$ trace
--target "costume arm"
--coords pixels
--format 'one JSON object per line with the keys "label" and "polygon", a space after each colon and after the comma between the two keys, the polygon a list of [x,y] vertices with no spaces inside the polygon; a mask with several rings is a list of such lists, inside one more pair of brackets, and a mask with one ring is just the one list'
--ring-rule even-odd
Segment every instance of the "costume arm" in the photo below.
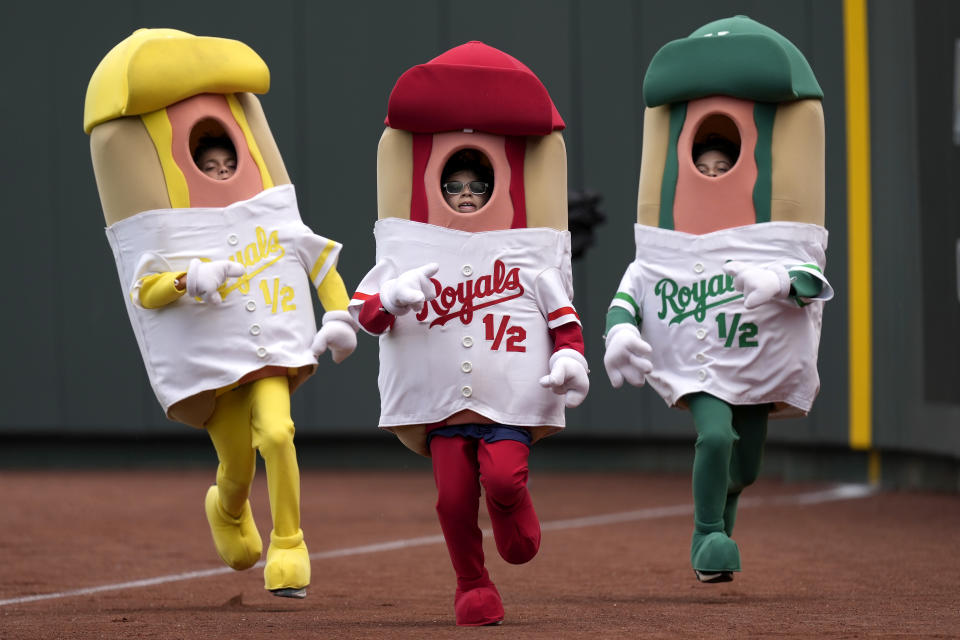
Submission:
{"label": "costume arm", "polygon": [[562,274],[558,269],[550,268],[542,272],[538,277],[535,284],[535,295],[540,309],[547,321],[548,330],[554,344],[553,352],[554,356],[562,351],[568,356],[580,361],[587,368],[581,322],[564,282]]}
{"label": "costume arm", "polygon": [[577,407],[585,398],[589,389],[589,368],[585,357],[581,323],[572,302],[572,288],[559,269],[549,268],[540,274],[535,283],[535,296],[540,310],[544,315],[550,335],[554,342],[554,349],[548,363],[549,373],[539,379],[539,385],[563,396],[567,408]]}
{"label": "costume arm", "polygon": [[360,325],[364,330],[372,335],[379,335],[386,332],[392,327],[397,317],[388,312],[382,305],[379,292],[366,299],[360,308],[358,319]]}
{"label": "costume arm", "polygon": [[625,273],[614,297],[609,306],[606,317],[605,336],[617,325],[627,323],[638,328],[642,328],[642,315],[638,301],[641,297],[632,274],[632,264]]}
{"label": "costume arm", "polygon": [[184,295],[185,291],[186,272],[165,272],[144,276],[135,287],[136,295],[142,308],[151,309],[161,308],[174,302]]}
{"label": "costume arm", "polygon": [[134,269],[132,280],[129,291],[131,301],[137,306],[148,309],[155,309],[164,307],[174,302],[184,295],[186,288],[186,268],[179,270],[164,257],[154,252],[147,252],[140,256]]}
{"label": "costume arm", "polygon": [[318,297],[323,307],[326,311],[337,310],[346,310],[349,303],[349,297],[347,293],[346,287],[341,277],[335,268],[331,268],[321,282],[317,288]]}
{"label": "costume arm", "polygon": [[325,311],[343,311],[347,309],[349,298],[342,278],[337,271],[336,267],[342,245],[335,241],[312,233],[309,228],[304,227],[305,231],[297,245],[298,258],[306,271],[312,284]]}
{"label": "costume arm", "polygon": [[652,350],[650,345],[641,338],[642,316],[638,300],[642,300],[642,293],[640,289],[640,279],[634,275],[634,264],[630,264],[608,309],[606,320],[604,365],[610,380],[615,389],[621,387],[624,381],[634,386],[642,386],[645,382],[646,375],[652,371],[652,364],[649,358]]}
{"label": "costume arm", "polygon": [[583,355],[585,354],[582,328],[579,322],[569,322],[548,330],[554,344],[553,352],[555,353],[563,349],[571,349]]}
{"label": "costume arm", "polygon": [[834,291],[818,266],[814,264],[803,264],[788,269],[788,274],[791,282],[790,295],[801,307],[815,300],[829,301],[834,295]]}
{"label": "costume arm", "polygon": [[772,300],[792,300],[801,308],[813,300],[827,301],[833,297],[833,291],[818,265],[812,263],[804,264],[786,263],[782,261],[762,264],[755,264],[743,261],[731,260],[722,265],[724,272],[732,279],[734,288],[744,294],[744,305],[748,310]]}
{"label": "costume arm", "polygon": [[396,271],[392,264],[385,260],[380,260],[362,280],[353,296],[349,302],[348,310],[366,332],[372,335],[379,335],[389,330],[397,318],[383,308],[380,298],[380,288],[382,283],[396,276]]}
{"label": "costume arm", "polygon": [[316,289],[318,297],[325,311],[320,327],[311,344],[311,349],[317,357],[329,349],[335,363],[340,363],[355,350],[357,325],[355,320],[347,311],[349,299],[342,278],[336,270],[337,261],[342,245],[334,241],[312,233],[308,228],[304,226],[305,234],[297,245],[297,250],[300,261],[309,274],[310,281]]}

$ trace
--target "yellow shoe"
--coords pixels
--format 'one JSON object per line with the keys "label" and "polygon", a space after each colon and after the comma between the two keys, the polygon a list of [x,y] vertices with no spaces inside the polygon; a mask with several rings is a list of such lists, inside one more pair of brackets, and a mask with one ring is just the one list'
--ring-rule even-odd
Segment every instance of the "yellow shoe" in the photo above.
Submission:
{"label": "yellow shoe", "polygon": [[303,598],[306,594],[306,588],[309,584],[311,575],[310,560],[301,529],[295,535],[280,537],[271,532],[271,543],[268,549],[265,570],[264,569],[265,588],[278,596],[285,597]]}
{"label": "yellow shoe", "polygon": [[215,546],[219,556],[227,565],[236,570],[248,569],[258,562],[262,553],[262,541],[254,520],[249,501],[246,501],[240,516],[235,519],[224,511],[219,499],[218,487],[214,485],[208,489],[205,500],[205,510]]}

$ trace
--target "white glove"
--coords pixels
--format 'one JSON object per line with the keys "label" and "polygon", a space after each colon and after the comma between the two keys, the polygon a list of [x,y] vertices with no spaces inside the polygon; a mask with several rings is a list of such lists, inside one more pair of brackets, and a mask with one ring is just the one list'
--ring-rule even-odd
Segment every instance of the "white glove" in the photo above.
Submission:
{"label": "white glove", "polygon": [[329,348],[334,362],[339,363],[346,359],[355,349],[357,345],[356,333],[358,328],[357,323],[347,311],[340,310],[326,312],[323,316],[321,328],[312,341],[311,349],[315,356],[319,357]]}
{"label": "white glove", "polygon": [[213,304],[221,304],[222,298],[218,290],[229,277],[239,277],[245,273],[244,266],[236,262],[224,260],[205,262],[195,258],[190,262],[186,278],[186,291],[189,296],[202,298],[205,302]]}
{"label": "white glove", "polygon": [[570,408],[579,406],[585,398],[589,389],[588,366],[585,357],[573,349],[561,349],[552,355],[549,362],[550,370],[549,374],[540,378],[539,383],[542,387],[547,388],[559,395],[565,395],[565,407]]}
{"label": "white glove", "polygon": [[791,284],[789,275],[785,267],[777,264],[759,267],[750,265],[739,261],[731,261],[723,264],[723,271],[728,275],[733,277],[733,284],[735,289],[742,292],[745,296],[744,303],[745,308],[751,309],[775,299],[786,299],[789,295]]}
{"label": "white glove", "polygon": [[427,301],[433,300],[437,295],[436,288],[430,279],[439,269],[439,263],[429,263],[420,267],[404,272],[396,278],[386,281],[381,285],[380,294],[380,300],[383,308],[395,316],[401,316],[413,309],[418,308]]}
{"label": "white glove", "polygon": [[614,388],[620,388],[625,380],[633,386],[638,387],[645,385],[645,376],[651,372],[653,367],[649,357],[653,348],[641,338],[639,329],[635,325],[625,322],[612,327],[606,337],[604,363],[607,374]]}

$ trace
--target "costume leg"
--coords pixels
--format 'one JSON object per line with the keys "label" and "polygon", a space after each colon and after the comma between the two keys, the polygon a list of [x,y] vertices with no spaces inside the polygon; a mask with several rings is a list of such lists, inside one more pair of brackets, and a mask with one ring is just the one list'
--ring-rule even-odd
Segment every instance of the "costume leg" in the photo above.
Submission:
{"label": "costume leg", "polygon": [[696,393],[687,398],[698,436],[696,441],[693,474],[694,513],[695,527],[691,545],[691,562],[696,571],[706,573],[727,573],[740,570],[739,552],[735,542],[725,534],[723,515],[728,493],[729,471],[734,443],[738,438],[732,427],[732,410],[728,404],[708,394]]}
{"label": "costume leg", "polygon": [[534,509],[531,497],[527,488],[529,447],[523,443],[507,439],[491,443],[480,440],[477,454],[481,482],[484,488],[486,502],[498,551],[507,563],[522,564],[532,559],[538,551],[541,537],[540,523]]}
{"label": "costume leg", "polygon": [[484,566],[484,555],[482,545],[482,533],[478,525],[480,486],[478,479],[477,441],[459,436],[450,437],[436,436],[431,439],[430,448],[438,495],[436,510],[457,579],[455,599],[456,624],[463,626],[477,626],[497,623],[503,619],[504,614],[501,599]]}
{"label": "costume leg", "polygon": [[218,554],[227,565],[237,570],[247,569],[258,561],[262,552],[262,542],[254,521],[248,498],[255,471],[255,452],[252,445],[249,428],[249,390],[241,387],[220,396],[217,400],[214,412],[205,426],[217,453],[219,462],[216,485],[209,487],[205,501],[205,511]]}
{"label": "costume leg", "polygon": [[733,424],[739,438],[733,449],[730,468],[730,482],[724,514],[725,531],[729,537],[732,534],[736,519],[738,499],[743,489],[756,481],[761,468],[763,448],[765,443],[770,405],[746,405],[733,407]]}
{"label": "costume leg", "polygon": [[264,575],[266,589],[285,596],[300,597],[305,596],[304,588],[310,583],[310,561],[300,525],[300,477],[294,442],[294,425],[290,416],[290,402],[289,383],[286,377],[274,376],[250,382],[252,401],[251,417],[252,443],[264,460],[273,524]]}

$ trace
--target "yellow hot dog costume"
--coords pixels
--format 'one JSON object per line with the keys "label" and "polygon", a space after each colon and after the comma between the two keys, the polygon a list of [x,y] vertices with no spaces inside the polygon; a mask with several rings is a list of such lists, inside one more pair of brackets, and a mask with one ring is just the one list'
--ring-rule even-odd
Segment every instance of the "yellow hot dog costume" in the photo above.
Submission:
{"label": "yellow hot dog costume", "polygon": [[[258,450],[265,463],[273,522],[265,572],[265,587],[278,595],[303,597],[310,580],[310,562],[300,526],[299,474],[290,415],[290,393],[317,369],[317,354],[329,347],[338,363],[354,349],[356,326],[346,311],[349,296],[335,268],[341,245],[313,233],[300,219],[294,191],[255,93],[267,92],[270,72],[261,58],[245,44],[232,40],[197,36],[171,29],[140,29],[113,48],[94,71],[86,95],[84,130],[90,134],[93,164],[107,227],[131,321],[154,391],[169,418],[207,430],[219,457],[217,483],[206,493],[205,508],[217,551],[226,564],[238,570],[252,567],[261,557],[262,545],[248,501]],[[228,180],[216,180],[203,174],[193,160],[194,150],[208,136],[226,136],[236,151],[236,171]],[[194,298],[184,292],[196,289],[202,268],[222,269],[214,281],[216,289]],[[321,330],[317,332],[309,289],[315,289],[326,312]]]}

